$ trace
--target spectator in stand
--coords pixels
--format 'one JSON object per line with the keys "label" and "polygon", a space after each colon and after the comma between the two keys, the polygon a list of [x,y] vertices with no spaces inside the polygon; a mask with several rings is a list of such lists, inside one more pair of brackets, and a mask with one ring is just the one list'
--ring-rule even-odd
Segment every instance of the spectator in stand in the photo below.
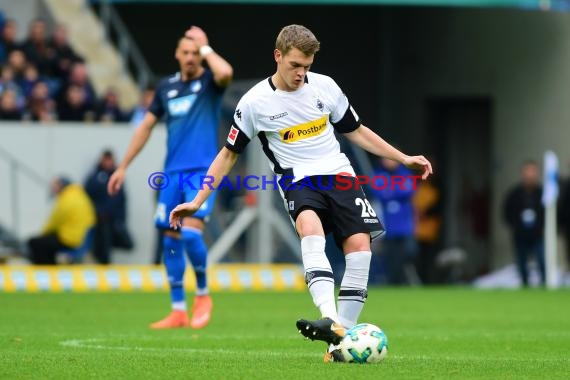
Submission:
{"label": "spectator in stand", "polygon": [[97,97],[94,89],[90,82],[86,65],[82,62],[76,62],[72,64],[70,73],[65,83],[61,89],[58,103],[65,100],[67,96],[69,87],[74,86],[81,88],[85,96],[85,102],[89,109],[94,109]]}
{"label": "spectator in stand", "polygon": [[2,45],[5,55],[3,59],[0,59],[0,62],[5,62],[9,54],[14,50],[20,49],[20,45],[17,41],[17,23],[12,19],[6,19],[1,31],[0,41],[0,45]]}
{"label": "spectator in stand", "polygon": [[18,84],[14,79],[14,70],[10,65],[6,64],[1,68],[0,81],[0,94],[8,90],[12,90],[15,94],[16,98],[16,103],[18,110],[22,110],[25,105],[25,97],[24,97],[21,89]]}
{"label": "spectator in stand", "polygon": [[118,96],[116,90],[112,89],[108,89],[98,107],[96,113],[96,117],[97,121],[109,123],[118,122],[123,122],[127,120],[126,116],[120,108],[118,100]]}
{"label": "spectator in stand", "polygon": [[22,78],[20,80],[19,84],[26,98],[29,97],[35,84],[40,81],[40,76],[38,71],[34,64],[28,61],[24,69]]}
{"label": "spectator in stand", "polygon": [[94,121],[94,114],[91,106],[87,101],[87,97],[84,88],[76,85],[72,85],[67,88],[64,100],[58,104],[58,117],[60,121]]}
{"label": "spectator in stand", "polygon": [[[0,62],[4,62],[6,58],[6,52],[5,45],[0,35]],[[4,13],[0,10],[0,31],[2,31],[4,29],[5,19]]]}
{"label": "spectator in stand", "polygon": [[566,271],[570,274],[570,177],[560,181],[559,192],[560,193],[558,202],[557,206],[559,230],[563,237],[565,242],[566,258]]}
{"label": "spectator in stand", "polygon": [[29,119],[33,121],[48,122],[56,120],[56,105],[54,100],[50,97],[49,90],[47,83],[43,81],[36,82],[28,99],[28,105],[27,110],[29,113]]}
{"label": "spectator in stand", "polygon": [[540,281],[544,286],[545,280],[544,243],[544,208],[542,202],[542,186],[540,182],[540,171],[537,163],[533,161],[528,161],[523,164],[520,174],[520,181],[509,192],[504,200],[503,211],[504,220],[511,229],[515,252],[516,263],[523,287],[529,286],[528,265],[527,261],[529,253],[534,255],[540,272]]}
{"label": "spectator in stand", "polygon": [[137,127],[143,119],[151,104],[155,94],[155,90],[153,86],[148,86],[144,91],[142,95],[141,102],[133,109],[130,120],[131,125]]}
{"label": "spectator in stand", "polygon": [[0,93],[1,93],[5,90],[14,86],[18,87],[19,88],[18,84],[14,81],[14,71],[10,65],[6,64],[4,64],[0,69]]}
{"label": "spectator in stand", "polygon": [[[423,284],[430,284],[437,281],[435,274],[435,260],[437,256],[440,240],[442,220],[442,207],[440,186],[436,181],[435,177],[431,177],[426,180],[419,182],[413,201],[416,217],[415,237],[418,243],[418,253],[416,261],[416,270]],[[435,162],[430,159],[431,163]]]}
{"label": "spectator in stand", "polygon": [[55,54],[48,44],[46,29],[46,24],[44,20],[39,18],[31,21],[27,38],[22,45],[22,49],[24,52],[28,61],[33,62],[36,66],[41,74],[49,76],[53,75],[52,70]]}
{"label": "spectator in stand", "polygon": [[113,153],[109,150],[105,150],[101,155],[94,170],[88,177],[85,184],[85,189],[95,206],[97,217],[97,222],[94,233],[94,239],[93,254],[99,264],[109,264],[111,261],[111,251],[114,246],[121,248],[130,249],[133,247],[133,243],[126,227],[126,209],[127,203],[125,189],[123,186],[115,196],[110,196],[107,192],[107,185],[110,177],[116,169],[116,164]]}
{"label": "spectator in stand", "polygon": [[62,25],[57,25],[54,30],[52,37],[49,44],[51,49],[54,51],[54,66],[52,69],[53,75],[58,79],[62,81],[69,77],[72,65],[77,62],[83,62],[83,60],[72,48],[69,43],[67,29]]}
{"label": "spectator in stand", "polygon": [[24,72],[27,64],[27,60],[25,55],[23,51],[18,49],[14,49],[8,56],[7,64],[12,68],[13,72],[13,80],[18,83],[22,81],[24,77]]}
{"label": "spectator in stand", "polygon": [[91,201],[81,185],[71,182],[65,177],[55,177],[51,183],[51,194],[56,200],[51,215],[45,224],[41,234],[30,239],[28,243],[31,261],[35,264],[56,264],[56,256],[57,252],[64,249],[77,248],[83,244],[88,232],[95,225],[95,211]]}
{"label": "spectator in stand", "polygon": [[15,91],[11,89],[7,89],[1,93],[0,98],[0,120],[21,120],[23,115],[22,116],[22,111],[18,108],[17,101],[17,96]]}

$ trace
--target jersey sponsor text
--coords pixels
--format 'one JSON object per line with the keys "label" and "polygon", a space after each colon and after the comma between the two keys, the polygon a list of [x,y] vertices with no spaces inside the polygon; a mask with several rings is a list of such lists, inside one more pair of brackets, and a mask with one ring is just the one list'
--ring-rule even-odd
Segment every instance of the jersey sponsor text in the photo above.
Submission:
{"label": "jersey sponsor text", "polygon": [[296,141],[319,135],[326,129],[327,125],[327,117],[326,115],[318,119],[289,128],[280,131],[281,138],[283,142],[288,143],[296,142]]}

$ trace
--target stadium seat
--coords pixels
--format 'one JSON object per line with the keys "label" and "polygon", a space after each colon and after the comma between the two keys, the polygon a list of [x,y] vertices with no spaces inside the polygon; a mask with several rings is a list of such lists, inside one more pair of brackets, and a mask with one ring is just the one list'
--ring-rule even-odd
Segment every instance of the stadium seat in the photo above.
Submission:
{"label": "stadium seat", "polygon": [[94,228],[91,228],[87,233],[82,244],[76,248],[65,249],[61,251],[67,258],[66,262],[73,264],[81,263],[88,252],[92,249],[94,238]]}

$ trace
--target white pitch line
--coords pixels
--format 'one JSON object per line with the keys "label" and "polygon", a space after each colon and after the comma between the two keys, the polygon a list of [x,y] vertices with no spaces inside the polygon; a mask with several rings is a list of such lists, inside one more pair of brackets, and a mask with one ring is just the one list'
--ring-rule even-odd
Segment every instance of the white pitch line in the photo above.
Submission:
{"label": "white pitch line", "polygon": [[111,338],[92,338],[90,339],[72,339],[59,342],[61,346],[68,347],[103,350],[136,351],[162,352],[166,350],[171,351],[190,353],[197,353],[228,354],[240,354],[247,353],[279,357],[298,357],[302,358],[311,357],[317,357],[323,354],[312,354],[293,352],[272,351],[264,350],[251,350],[247,349],[241,350],[237,350],[218,348],[161,348],[151,347],[129,346],[117,346],[103,344]]}
{"label": "white pitch line", "polygon": [[[236,350],[220,348],[166,348],[131,346],[117,346],[103,344],[111,339],[117,338],[91,338],[89,339],[74,339],[61,341],[59,345],[67,347],[102,350],[132,351],[147,352],[161,352],[165,350],[188,353],[204,353],[230,355],[248,353],[274,357],[287,358],[285,357],[296,358],[319,357],[323,354],[317,353],[306,353],[243,349],[245,350]],[[466,356],[461,357],[426,355],[410,355],[390,354],[388,360],[402,362],[413,360],[430,361],[477,362],[487,362],[491,361],[498,362],[519,362],[523,361],[528,362],[550,363],[565,362],[567,360],[556,358],[525,358],[503,357]],[[153,339],[143,339],[149,341]]]}
{"label": "white pitch line", "polygon": [[529,358],[507,357],[470,356],[466,356],[456,357],[452,356],[418,355],[389,355],[390,360],[403,361],[417,360],[428,361],[442,361],[463,362],[467,362],[471,363],[476,362],[527,362],[548,363],[569,362],[565,359],[559,358],[547,358],[543,357]]}

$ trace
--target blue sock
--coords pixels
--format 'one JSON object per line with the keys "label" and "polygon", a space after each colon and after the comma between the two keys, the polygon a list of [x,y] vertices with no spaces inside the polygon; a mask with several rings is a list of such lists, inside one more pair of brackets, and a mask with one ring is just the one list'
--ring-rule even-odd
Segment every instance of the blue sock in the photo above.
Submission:
{"label": "blue sock", "polygon": [[186,264],[184,255],[183,244],[181,240],[168,236],[163,236],[163,260],[165,265],[170,287],[170,292],[173,309],[178,310],[186,310],[184,283],[184,275]]}
{"label": "blue sock", "polygon": [[197,283],[196,295],[203,295],[208,294],[207,280],[206,276],[207,258],[207,248],[205,243],[204,243],[201,231],[193,228],[183,227],[182,230],[182,237],[186,250],[194,269]]}

